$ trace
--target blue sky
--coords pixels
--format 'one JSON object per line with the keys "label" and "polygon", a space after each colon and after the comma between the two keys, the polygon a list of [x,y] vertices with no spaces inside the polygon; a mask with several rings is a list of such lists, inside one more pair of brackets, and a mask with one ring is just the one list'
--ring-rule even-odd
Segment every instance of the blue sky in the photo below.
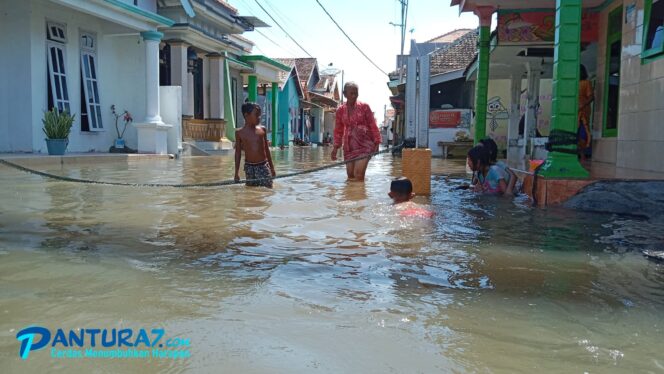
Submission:
{"label": "blue sky", "polygon": [[[319,68],[323,68],[331,62],[336,67],[344,70],[344,81],[356,81],[360,88],[360,100],[369,103],[381,123],[385,104],[389,106],[389,91],[386,84],[388,78],[362,56],[341,33],[314,0],[258,0],[300,45],[318,60]],[[400,23],[400,3],[396,0],[319,0],[356,43],[384,72],[396,70],[396,56],[400,50],[400,29],[389,24],[389,22]],[[407,30],[414,29],[413,33],[407,32],[405,48],[407,54],[410,37],[422,42],[458,28],[473,28],[478,26],[477,17],[465,13],[459,16],[457,7],[449,7],[450,0],[409,0]],[[253,53],[274,57],[308,57],[295,43],[290,40],[253,0],[229,0],[230,4],[239,10],[239,15],[255,15],[273,27],[257,29],[271,40],[254,31],[242,35],[256,43]]]}

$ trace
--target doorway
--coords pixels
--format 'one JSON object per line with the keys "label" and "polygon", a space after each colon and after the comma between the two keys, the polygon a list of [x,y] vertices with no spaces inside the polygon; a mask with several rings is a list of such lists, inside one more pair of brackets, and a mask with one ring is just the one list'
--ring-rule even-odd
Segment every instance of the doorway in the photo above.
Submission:
{"label": "doorway", "polygon": [[621,56],[622,22],[623,7],[620,6],[609,13],[608,19],[606,53],[604,104],[604,110],[602,134],[603,137],[617,137],[619,108],[620,84]]}

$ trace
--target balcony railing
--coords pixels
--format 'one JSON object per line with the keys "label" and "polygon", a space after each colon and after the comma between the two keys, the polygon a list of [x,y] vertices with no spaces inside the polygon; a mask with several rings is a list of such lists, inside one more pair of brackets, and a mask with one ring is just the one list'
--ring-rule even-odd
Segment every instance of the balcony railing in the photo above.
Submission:
{"label": "balcony railing", "polygon": [[182,119],[183,126],[183,140],[208,141],[212,141],[219,142],[225,135],[225,121],[221,119],[208,119],[204,120],[200,119],[184,118]]}

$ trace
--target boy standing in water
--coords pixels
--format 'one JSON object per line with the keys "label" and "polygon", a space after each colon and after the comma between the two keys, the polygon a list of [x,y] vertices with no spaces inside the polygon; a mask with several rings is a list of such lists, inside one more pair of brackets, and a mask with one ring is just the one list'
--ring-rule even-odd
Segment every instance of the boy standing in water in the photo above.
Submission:
{"label": "boy standing in water", "polygon": [[245,154],[244,170],[246,177],[246,186],[261,186],[272,188],[273,184],[272,180],[276,175],[269,148],[265,129],[263,126],[259,126],[261,114],[261,109],[256,103],[248,102],[243,104],[241,108],[245,123],[243,128],[236,130],[235,159],[235,181],[239,181],[239,167],[243,150]]}

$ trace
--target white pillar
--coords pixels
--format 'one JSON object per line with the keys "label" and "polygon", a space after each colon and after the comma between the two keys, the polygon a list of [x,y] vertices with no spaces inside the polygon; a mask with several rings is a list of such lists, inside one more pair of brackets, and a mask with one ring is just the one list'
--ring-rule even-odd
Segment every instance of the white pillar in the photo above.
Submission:
{"label": "white pillar", "polygon": [[209,111],[211,119],[222,119],[224,116],[224,92],[223,88],[224,78],[223,60],[221,54],[214,53],[207,55],[209,62]]}
{"label": "white pillar", "polygon": [[535,133],[536,121],[539,99],[539,86],[541,71],[540,65],[529,64],[528,71],[528,80],[527,103],[524,125],[524,131],[523,140],[520,144],[519,155],[519,159],[525,161],[527,145],[531,135]]}
{"label": "white pillar", "polygon": [[194,86],[194,77],[193,73],[188,73],[186,82],[188,95],[187,105],[184,110],[182,114],[193,117],[195,112]]}
{"label": "white pillar", "polygon": [[162,120],[159,113],[159,46],[160,40],[163,34],[156,31],[150,31],[142,33],[145,44],[146,60],[146,72],[145,76],[146,84],[146,118],[144,122],[148,123],[163,124]]}
{"label": "white pillar", "polygon": [[421,56],[419,60],[419,78],[417,81],[419,86],[418,115],[418,124],[417,147],[420,148],[429,148],[429,124],[430,102],[430,85],[429,81],[430,73],[430,55]]}
{"label": "white pillar", "polygon": [[519,148],[518,141],[519,137],[518,130],[520,118],[520,100],[522,77],[520,74],[511,76],[511,101],[510,116],[507,135],[507,163],[512,167],[523,168],[522,162],[519,158]]}
{"label": "white pillar", "polygon": [[190,99],[189,94],[194,92],[189,91],[188,68],[187,54],[189,45],[183,42],[176,41],[178,42],[169,42],[170,47],[171,79],[171,86],[181,86],[182,108],[182,115],[194,115],[188,112]]}
{"label": "white pillar", "polygon": [[210,81],[209,62],[209,58],[206,56],[202,56],[202,83],[203,81],[202,88],[202,94],[201,99],[203,102],[203,118],[210,118],[210,102],[209,95]]}
{"label": "white pillar", "polygon": [[417,74],[417,57],[408,57],[407,60],[406,97],[406,103],[405,114],[406,118],[405,127],[406,125],[405,134],[405,138],[408,139],[416,137],[417,98],[416,96]]}
{"label": "white pillar", "polygon": [[156,31],[141,32],[141,34],[144,40],[146,55],[145,80],[146,84],[146,106],[145,110],[146,114],[144,121],[135,124],[138,131],[138,152],[145,153],[167,154],[167,131],[173,126],[164,124],[160,115],[159,78],[159,44],[163,34]]}

